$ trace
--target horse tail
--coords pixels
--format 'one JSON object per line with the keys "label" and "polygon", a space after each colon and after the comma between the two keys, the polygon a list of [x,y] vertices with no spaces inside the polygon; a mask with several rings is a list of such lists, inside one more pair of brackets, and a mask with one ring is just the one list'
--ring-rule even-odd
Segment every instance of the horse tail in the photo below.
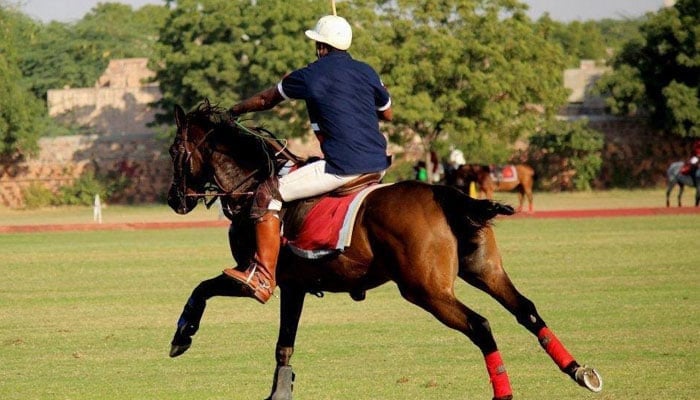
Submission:
{"label": "horse tail", "polygon": [[486,199],[474,199],[460,191],[454,188],[446,186],[436,185],[431,187],[438,203],[442,208],[448,221],[452,227],[453,231],[457,230],[461,231],[465,222],[473,228],[480,229],[490,224],[490,221],[499,215],[511,215],[515,213],[514,207],[494,201]]}

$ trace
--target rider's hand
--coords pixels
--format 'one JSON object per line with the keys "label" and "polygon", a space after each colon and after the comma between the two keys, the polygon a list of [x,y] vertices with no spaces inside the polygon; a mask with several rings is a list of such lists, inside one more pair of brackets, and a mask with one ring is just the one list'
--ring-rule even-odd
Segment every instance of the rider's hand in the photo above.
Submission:
{"label": "rider's hand", "polygon": [[231,108],[226,111],[226,117],[228,122],[233,125],[238,119],[239,115],[238,113],[234,112],[232,108]]}

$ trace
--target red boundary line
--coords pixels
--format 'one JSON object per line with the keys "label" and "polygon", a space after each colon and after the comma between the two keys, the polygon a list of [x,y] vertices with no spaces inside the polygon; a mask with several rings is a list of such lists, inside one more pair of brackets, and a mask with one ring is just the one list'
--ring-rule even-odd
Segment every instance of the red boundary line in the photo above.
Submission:
{"label": "red boundary line", "polygon": [[101,223],[63,224],[29,225],[20,225],[0,226],[0,233],[27,233],[51,231],[84,231],[107,230],[136,230],[159,229],[205,228],[210,227],[227,227],[230,221],[224,220],[220,221],[202,221],[180,222],[145,222],[123,223]]}
{"label": "red boundary line", "polygon": [[[61,231],[85,231],[108,230],[134,230],[167,229],[201,228],[216,227],[226,227],[230,224],[228,220],[219,220],[215,221],[160,222],[105,223],[59,224],[13,225],[0,226],[0,233],[27,233]],[[541,211],[530,213],[522,212],[505,218],[529,219],[548,218],[589,218],[612,217],[647,216],[670,215],[700,215],[700,207],[681,207],[667,208],[662,208],[601,209],[565,210]]]}
{"label": "red boundary line", "polygon": [[700,215],[700,207],[685,207],[667,208],[640,208],[618,209],[597,209],[565,210],[539,211],[532,213],[521,212],[514,215],[510,218],[581,218],[604,217],[650,216],[665,215],[677,215],[696,214]]}

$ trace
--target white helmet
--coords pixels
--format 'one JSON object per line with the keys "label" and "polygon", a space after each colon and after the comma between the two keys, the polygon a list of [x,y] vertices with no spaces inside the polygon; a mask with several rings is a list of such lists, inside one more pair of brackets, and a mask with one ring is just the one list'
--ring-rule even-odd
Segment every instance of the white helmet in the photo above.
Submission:
{"label": "white helmet", "polygon": [[346,50],[350,47],[352,39],[352,30],[347,20],[341,17],[333,15],[328,15],[319,19],[319,20],[313,30],[306,30],[305,32],[306,36],[315,41],[325,43],[339,50]]}

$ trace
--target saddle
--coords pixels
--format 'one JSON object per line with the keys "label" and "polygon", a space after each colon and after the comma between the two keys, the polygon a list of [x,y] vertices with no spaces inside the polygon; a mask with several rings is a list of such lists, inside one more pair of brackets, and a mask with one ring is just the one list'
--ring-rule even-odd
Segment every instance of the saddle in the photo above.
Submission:
{"label": "saddle", "polygon": [[517,171],[514,165],[505,165],[501,166],[491,166],[491,178],[496,182],[514,182],[518,180]]}
{"label": "saddle", "polygon": [[300,250],[297,254],[311,259],[343,249],[339,242],[343,241],[341,230],[346,229],[352,229],[348,225],[354,222],[354,213],[361,203],[365,195],[375,188],[380,187],[381,173],[364,174],[331,192],[315,197],[297,200],[286,204],[282,211],[282,217],[284,224],[284,234],[285,244],[292,244]]}
{"label": "saddle", "polygon": [[690,176],[692,174],[693,166],[690,162],[685,162],[682,166],[679,172],[682,175],[686,175]]}
{"label": "saddle", "polygon": [[380,183],[383,176],[383,174],[379,173],[370,173],[366,174],[362,174],[357,178],[351,181],[332,191],[327,195],[337,197],[341,197],[349,195],[357,192],[371,185]]}

